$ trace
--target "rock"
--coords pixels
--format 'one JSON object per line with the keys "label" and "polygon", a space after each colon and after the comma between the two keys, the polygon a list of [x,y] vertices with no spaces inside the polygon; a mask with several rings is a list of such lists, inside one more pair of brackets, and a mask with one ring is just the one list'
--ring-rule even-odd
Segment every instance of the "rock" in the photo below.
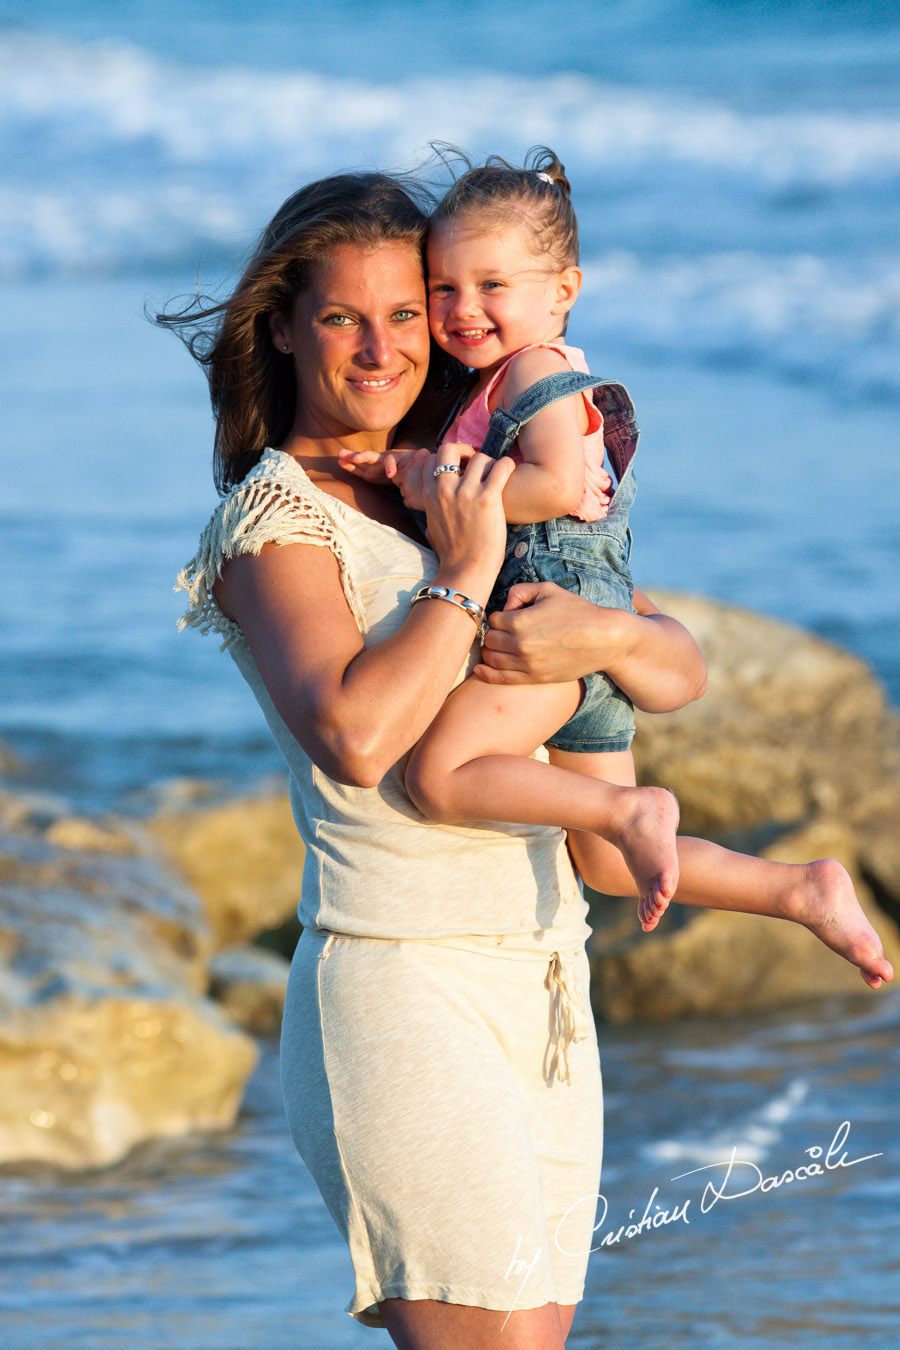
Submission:
{"label": "rock", "polygon": [[71,816],[61,818],[53,822],[45,832],[46,841],[60,848],[72,850],[134,854],[136,850],[134,838],[124,830],[108,823],[102,824],[83,817]]}
{"label": "rock", "polygon": [[149,1139],[232,1125],[246,1081],[256,1061],[256,1050],[250,1039],[226,1024],[211,1004],[171,991],[154,999],[137,991],[99,996],[97,989],[42,1000],[39,996],[31,1007],[6,1008],[0,1016],[0,1163],[36,1161],[77,1169],[108,1165],[119,1160],[135,1145]]}
{"label": "rock", "polygon": [[197,805],[205,801],[208,804],[215,800],[217,793],[216,785],[212,780],[194,777],[181,776],[169,778],[147,785],[138,798],[157,812],[170,811],[180,811]]}
{"label": "rock", "polygon": [[886,707],[879,683],[861,660],[817,638],[765,617],[694,597],[660,595],[653,598],[694,633],[708,662],[709,682],[706,697],[676,713],[658,716],[639,713],[635,752],[640,781],[665,784],[675,791],[681,803],[683,828],[688,833],[741,829],[767,822],[796,823],[817,814],[837,815],[874,837],[900,820],[900,719]]}
{"label": "rock", "polygon": [[[622,935],[621,908],[613,905],[608,921],[602,900],[593,907],[598,926],[590,945],[593,1005],[597,1015],[611,1022],[682,1017],[688,1015],[734,1015],[816,997],[867,991],[857,970],[797,924],[757,916],[672,906],[653,933],[645,936],[634,919],[626,937]],[[871,893],[859,877],[852,834],[845,824],[822,819],[796,831],[783,834],[763,855],[779,862],[804,862],[827,856],[838,858],[851,872],[864,910],[883,938],[886,953],[900,976],[900,930],[874,905]],[[634,901],[627,901],[629,912],[634,915]]]}
{"label": "rock", "polygon": [[210,995],[221,1004],[231,1019],[247,1030],[257,1035],[275,1035],[281,1027],[290,962],[272,952],[250,945],[246,945],[216,954],[210,964]]}
{"label": "rock", "polygon": [[295,913],[299,898],[304,851],[295,826],[286,794],[272,797],[246,799],[196,811],[162,813],[149,820],[147,828],[167,859],[181,871],[190,886],[201,898],[218,949],[242,943],[265,929],[275,928]]}
{"label": "rock", "polygon": [[42,792],[16,792],[0,789],[0,829],[4,833],[15,833],[21,831],[45,830],[58,820],[67,814],[68,804],[64,799]]}
{"label": "rock", "polygon": [[885,822],[871,819],[859,829],[860,868],[880,905],[896,922],[900,923],[900,818],[895,817]]}
{"label": "rock", "polygon": [[224,1127],[232,1123],[256,1055],[255,1045],[204,996],[211,939],[198,900],[151,858],[112,852],[61,849],[36,833],[5,837],[0,872],[0,1164],[33,1160],[80,1168],[111,1164],[141,1140],[192,1130]]}

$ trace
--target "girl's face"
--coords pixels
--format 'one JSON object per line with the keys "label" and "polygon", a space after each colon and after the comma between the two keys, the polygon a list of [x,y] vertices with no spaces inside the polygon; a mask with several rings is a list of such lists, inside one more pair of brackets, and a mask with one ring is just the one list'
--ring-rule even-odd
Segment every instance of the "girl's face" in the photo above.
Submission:
{"label": "girl's face", "polygon": [[275,313],[270,321],[275,348],[292,352],[298,388],[298,411],[294,430],[313,439],[345,438],[357,432],[377,440],[396,425],[420,392],[427,372],[429,344],[425,287],[419,250],[411,242],[387,241],[373,246],[335,245],[315,264],[308,288],[296,296],[290,315]]}
{"label": "girl's face", "polygon": [[488,373],[526,345],[559,340],[566,314],[576,299],[581,280],[580,270],[574,266],[558,271],[547,270],[546,260],[536,253],[531,232],[523,222],[486,231],[466,230],[456,221],[442,221],[432,230],[428,243],[428,312],[431,331],[440,346],[468,366]]}

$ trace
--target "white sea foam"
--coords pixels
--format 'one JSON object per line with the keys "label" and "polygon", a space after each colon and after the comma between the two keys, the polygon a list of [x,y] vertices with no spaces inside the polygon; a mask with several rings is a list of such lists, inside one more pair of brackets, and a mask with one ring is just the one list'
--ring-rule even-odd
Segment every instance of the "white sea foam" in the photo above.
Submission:
{"label": "white sea foam", "polygon": [[790,1083],[785,1090],[747,1118],[743,1123],[734,1122],[725,1130],[713,1132],[706,1136],[686,1135],[679,1139],[663,1139],[646,1144],[644,1152],[656,1161],[665,1164],[695,1163],[702,1165],[726,1161],[736,1149],[736,1158],[760,1165],[781,1139],[785,1125],[793,1118],[808,1095],[809,1084],[798,1078]]}
{"label": "white sea foam", "polygon": [[550,74],[541,81],[478,71],[381,84],[370,80],[236,67],[191,67],[161,60],[133,45],[114,41],[79,43],[56,38],[10,33],[0,43],[0,116],[7,134],[17,128],[69,126],[71,151],[92,137],[127,143],[151,137],[175,160],[188,162],[237,154],[263,155],[285,147],[307,162],[320,146],[359,145],[364,128],[365,143],[381,154],[394,151],[407,155],[431,136],[472,142],[527,142],[531,137],[562,138],[596,168],[620,157],[692,162],[770,181],[794,180],[839,183],[874,174],[900,172],[900,116],[859,112],[749,115],[714,101],[609,84],[581,74]]}
{"label": "white sea foam", "polygon": [[582,177],[604,182],[612,165],[635,162],[721,173],[762,185],[793,183],[834,185],[900,173],[900,115],[858,113],[750,115],[709,100],[610,84],[579,74],[550,74],[540,81],[478,71],[380,84],[371,80],[237,67],[182,66],[122,42],[77,43],[56,38],[11,33],[0,40],[0,124],[12,164],[28,149],[33,156],[75,162],[118,148],[139,150],[136,180],[147,163],[266,170],[275,158],[287,172],[355,157],[410,161],[432,136],[474,147],[522,146],[534,139],[564,142]]}
{"label": "white sea foam", "polygon": [[616,251],[586,264],[582,307],[589,306],[592,324],[605,346],[648,348],[777,368],[797,376],[826,377],[856,390],[900,391],[900,256],[880,256],[840,263],[805,254],[777,257],[750,252],[644,259],[632,252]]}
{"label": "white sea foam", "polygon": [[[551,73],[539,80],[473,70],[390,82],[251,68],[178,64],[125,42],[81,42],[11,31],[0,40],[0,125],[6,165],[0,177],[0,278],[38,273],[113,272],[160,266],[191,278],[197,257],[229,265],[242,255],[275,205],[300,181],[345,166],[406,166],[421,160],[432,137],[457,142],[478,154],[546,141],[564,148],[585,227],[587,290],[594,308],[586,323],[623,348],[761,363],[812,379],[838,377],[853,389],[900,392],[900,253],[890,225],[900,183],[900,115],[862,113],[749,114],[707,99],[605,82],[585,75]],[[804,193],[817,204],[803,211]]]}

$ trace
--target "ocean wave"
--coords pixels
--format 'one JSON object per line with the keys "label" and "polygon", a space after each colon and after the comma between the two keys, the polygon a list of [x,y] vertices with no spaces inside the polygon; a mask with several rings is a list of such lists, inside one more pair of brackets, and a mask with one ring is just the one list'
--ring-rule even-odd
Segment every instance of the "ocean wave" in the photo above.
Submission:
{"label": "ocean wave", "polygon": [[389,83],[304,72],[281,72],[237,66],[192,66],[164,60],[122,41],[80,42],[13,31],[0,39],[0,126],[14,173],[26,167],[23,157],[58,165],[88,163],[101,172],[106,155],[130,149],[138,155],[133,170],[207,166],[265,171],[275,157],[287,173],[355,159],[411,162],[433,137],[481,150],[548,140],[565,145],[579,173],[596,186],[617,165],[693,166],[695,170],[749,180],[766,188],[787,183],[843,185],[870,177],[900,176],[900,116],[865,112],[749,114],[712,100],[618,85],[580,74],[550,73],[540,81],[474,69]]}
{"label": "ocean wave", "polygon": [[726,1161],[735,1153],[741,1160],[759,1165],[763,1163],[781,1139],[786,1125],[795,1117],[809,1093],[808,1083],[799,1079],[788,1084],[785,1090],[748,1116],[742,1124],[732,1126],[726,1131],[714,1131],[705,1136],[691,1135],[676,1139],[663,1139],[646,1144],[643,1151],[656,1162],[671,1164],[693,1163],[704,1166]]}
{"label": "ocean wave", "polygon": [[538,80],[475,70],[386,82],[319,74],[178,63],[123,41],[83,42],[11,30],[0,39],[0,128],[6,153],[0,180],[0,278],[160,269],[191,282],[197,264],[218,275],[234,266],[274,208],[299,182],[342,167],[407,166],[422,161],[433,137],[461,144],[477,155],[496,150],[517,154],[533,142],[548,141],[562,150],[576,186],[585,244],[586,295],[593,312],[577,322],[621,350],[634,349],[695,359],[768,364],[799,378],[840,380],[860,392],[900,393],[900,260],[894,222],[900,190],[900,115],[858,112],[751,114],[708,99],[606,82],[586,75],[550,73]]}
{"label": "ocean wave", "polygon": [[631,252],[617,251],[585,264],[585,285],[576,315],[588,309],[591,340],[606,347],[764,366],[800,379],[827,380],[863,394],[900,395],[900,256],[873,257],[841,265],[806,253],[782,258],[745,252],[646,260]]}

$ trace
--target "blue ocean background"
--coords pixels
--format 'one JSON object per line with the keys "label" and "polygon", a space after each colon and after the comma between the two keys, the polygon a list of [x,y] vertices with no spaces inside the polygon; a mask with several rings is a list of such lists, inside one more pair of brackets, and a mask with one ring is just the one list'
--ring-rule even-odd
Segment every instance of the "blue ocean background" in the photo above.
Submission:
{"label": "blue ocean background", "polygon": [[[256,707],[214,642],[174,631],[181,604],[171,585],[215,502],[210,470],[212,429],[203,379],[176,340],[147,324],[144,314],[194,290],[223,291],[278,203],[303,181],[341,168],[413,168],[438,138],[480,155],[551,144],[568,166],[582,229],[585,287],[569,330],[595,370],[629,386],[642,424],[633,564],[639,585],[696,591],[791,621],[848,647],[871,662],[893,703],[900,702],[900,25],[897,6],[860,0],[758,4],[723,0],[497,1],[334,0],[330,5],[149,0],[0,0],[0,518],[5,546],[0,557],[0,742],[22,757],[13,785],[64,797],[79,810],[144,810],[172,777],[207,777],[224,791],[243,791],[281,769]],[[851,1119],[861,1154],[884,1155],[815,1186],[752,1197],[691,1227],[592,1258],[587,1300],[569,1344],[585,1346],[897,1346],[900,1342],[895,1000],[790,1011],[751,1021],[603,1032],[611,1212],[635,1206],[683,1167],[669,1162],[762,1133],[759,1158],[781,1169]],[[234,1137],[158,1146],[102,1178],[0,1178],[6,1226],[0,1294],[11,1347],[333,1347],[386,1341],[346,1320],[347,1258],[284,1133],[268,1054]]]}

